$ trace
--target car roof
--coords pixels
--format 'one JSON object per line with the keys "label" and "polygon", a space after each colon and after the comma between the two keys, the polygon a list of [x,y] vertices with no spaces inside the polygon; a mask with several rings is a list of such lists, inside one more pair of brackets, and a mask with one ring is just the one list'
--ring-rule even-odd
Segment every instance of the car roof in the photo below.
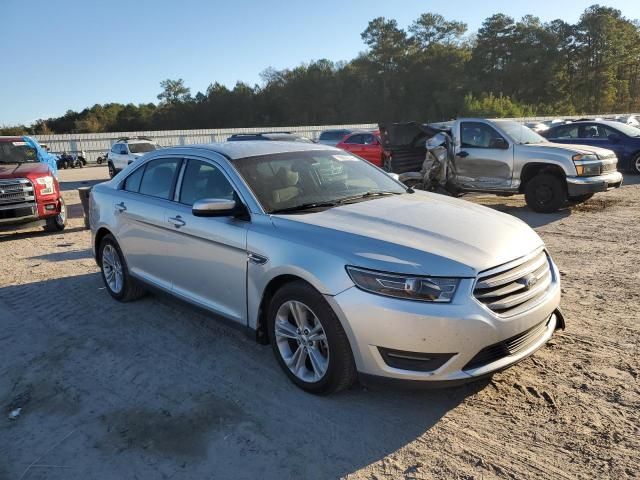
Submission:
{"label": "car roof", "polygon": [[329,151],[343,152],[342,150],[321,144],[297,142],[266,141],[258,140],[248,140],[237,142],[224,142],[205,144],[197,144],[165,148],[162,151],[163,154],[169,154],[173,151],[181,151],[185,149],[196,149],[213,151],[222,155],[231,160],[255,156],[293,152],[304,151]]}
{"label": "car roof", "polygon": [[608,127],[616,128],[620,126],[620,122],[612,120],[581,120],[579,121],[575,121],[568,124],[558,125],[550,127],[554,129],[565,126],[569,127],[572,125],[577,125],[592,124],[610,126]]}

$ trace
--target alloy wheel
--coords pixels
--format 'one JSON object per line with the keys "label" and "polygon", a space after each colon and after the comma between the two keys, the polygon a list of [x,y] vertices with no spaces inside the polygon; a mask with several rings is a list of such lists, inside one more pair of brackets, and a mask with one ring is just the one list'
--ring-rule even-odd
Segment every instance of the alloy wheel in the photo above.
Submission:
{"label": "alloy wheel", "polygon": [[329,348],[325,331],[319,319],[309,307],[300,301],[291,300],[282,304],[277,312],[275,320],[275,339],[280,355],[289,369],[296,377],[305,382],[316,382],[322,379],[326,373],[329,363]]}
{"label": "alloy wheel", "polygon": [[124,280],[122,264],[117,250],[110,244],[106,244],[102,253],[102,269],[107,284],[109,288],[113,293],[118,294],[122,291]]}

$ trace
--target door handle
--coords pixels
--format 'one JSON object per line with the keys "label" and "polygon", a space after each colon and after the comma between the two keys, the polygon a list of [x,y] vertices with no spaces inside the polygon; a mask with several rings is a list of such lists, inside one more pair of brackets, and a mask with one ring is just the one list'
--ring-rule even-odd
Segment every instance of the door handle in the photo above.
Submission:
{"label": "door handle", "polygon": [[121,213],[127,210],[127,208],[124,202],[119,202],[121,203],[115,205],[116,210]]}
{"label": "door handle", "polygon": [[174,225],[175,228],[179,228],[185,225],[186,225],[186,223],[179,214],[175,217],[171,217],[168,219],[170,223]]}
{"label": "door handle", "polygon": [[463,158],[464,158],[470,155],[469,154],[467,151],[461,151],[457,153],[456,156]]}

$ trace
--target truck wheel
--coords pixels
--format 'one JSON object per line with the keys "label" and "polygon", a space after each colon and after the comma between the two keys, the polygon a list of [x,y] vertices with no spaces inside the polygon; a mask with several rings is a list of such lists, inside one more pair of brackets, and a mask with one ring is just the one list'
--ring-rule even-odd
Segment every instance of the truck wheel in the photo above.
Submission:
{"label": "truck wheel", "polygon": [[565,185],[561,178],[555,175],[542,173],[537,175],[529,181],[525,187],[525,199],[528,206],[537,213],[551,213],[556,211],[566,204],[567,200],[567,193]]}
{"label": "truck wheel", "polygon": [[308,284],[299,281],[287,284],[277,291],[269,305],[267,321],[268,331],[274,353],[279,364],[291,381],[308,392],[316,394],[328,394],[348,388],[357,378],[355,363],[348,339],[334,311],[321,294]]}
{"label": "truck wheel", "polygon": [[146,292],[129,274],[128,269],[123,255],[116,240],[111,234],[107,234],[101,241],[98,253],[99,254],[98,261],[101,268],[102,277],[107,290],[112,297],[122,302],[132,301],[142,297]]}
{"label": "truck wheel", "polygon": [[65,229],[67,221],[67,212],[66,205],[63,199],[61,197],[60,202],[60,213],[54,217],[50,217],[46,219],[46,224],[43,229],[48,232],[52,232],[61,231]]}
{"label": "truck wheel", "polygon": [[117,172],[116,171],[114,166],[112,162],[109,162],[108,165],[108,169],[109,177],[112,178],[116,175]]}

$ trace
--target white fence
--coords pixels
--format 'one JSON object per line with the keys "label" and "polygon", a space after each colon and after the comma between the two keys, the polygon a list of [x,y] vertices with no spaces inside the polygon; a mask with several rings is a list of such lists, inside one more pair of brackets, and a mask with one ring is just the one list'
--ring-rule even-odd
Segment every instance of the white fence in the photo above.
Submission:
{"label": "white fence", "polygon": [[[273,131],[285,131],[299,134],[316,140],[322,130],[337,128],[366,129],[377,128],[377,124],[349,124],[347,125],[329,125],[305,126],[239,128],[188,130],[125,132],[77,134],[45,135],[36,136],[37,140],[48,145],[51,152],[68,152],[85,151],[88,161],[92,162],[107,152],[118,138],[125,137],[143,136],[151,138],[162,146],[169,146],[191,144],[198,144],[224,141],[231,135],[235,133],[255,133]],[[530,117],[513,119],[518,121],[526,122],[550,120],[558,117]],[[601,115],[587,115],[585,116],[562,117],[568,119],[593,118]],[[609,118],[614,115],[605,115]]]}
{"label": "white fence", "polygon": [[377,128],[377,124],[352,124],[345,125],[304,126],[290,127],[267,127],[216,129],[160,131],[119,132],[109,133],[71,134],[49,135],[36,135],[38,142],[48,145],[51,152],[68,152],[85,151],[89,162],[95,161],[98,156],[103,156],[118,138],[140,136],[149,137],[162,146],[169,146],[193,144],[199,144],[225,141],[230,135],[238,133],[281,132],[285,131],[299,134],[315,140],[324,129],[341,128],[362,129]]}

